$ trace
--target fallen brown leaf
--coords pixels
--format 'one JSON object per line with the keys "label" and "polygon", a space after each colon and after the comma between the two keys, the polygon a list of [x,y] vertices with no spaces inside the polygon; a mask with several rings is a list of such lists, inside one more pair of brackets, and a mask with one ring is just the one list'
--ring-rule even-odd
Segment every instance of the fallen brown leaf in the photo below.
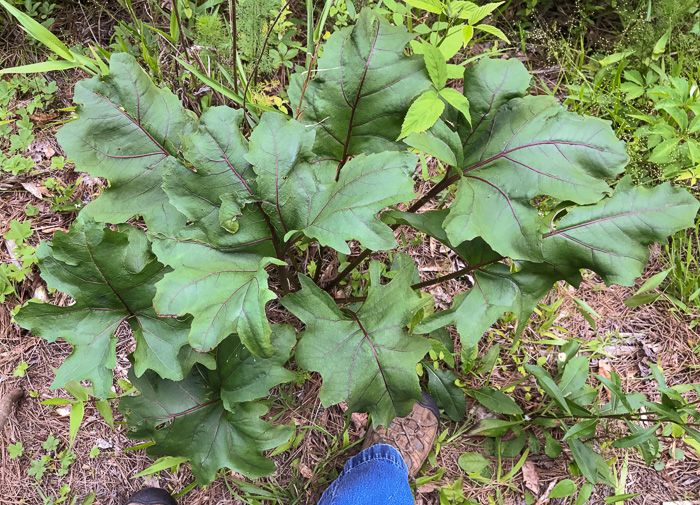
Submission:
{"label": "fallen brown leaf", "polygon": [[417,492],[420,493],[429,493],[433,491],[442,487],[443,485],[442,483],[434,481],[431,481],[419,487],[418,486]]}
{"label": "fallen brown leaf", "polygon": [[48,194],[47,189],[43,186],[38,185],[33,182],[21,182],[22,187],[34,196],[39,199]]}
{"label": "fallen brown leaf", "polygon": [[[611,372],[613,371],[612,367],[608,362],[603,360],[599,360],[598,371],[600,376],[604,377],[611,380]],[[608,400],[611,400],[611,392],[606,388],[604,388],[607,394]]]}
{"label": "fallen brown leaf", "polygon": [[29,117],[36,126],[45,124],[59,116],[57,113],[35,113],[33,114],[29,114]]}
{"label": "fallen brown leaf", "polygon": [[533,461],[529,460],[526,460],[522,467],[523,480],[527,488],[537,495],[539,492],[539,475],[536,467]]}

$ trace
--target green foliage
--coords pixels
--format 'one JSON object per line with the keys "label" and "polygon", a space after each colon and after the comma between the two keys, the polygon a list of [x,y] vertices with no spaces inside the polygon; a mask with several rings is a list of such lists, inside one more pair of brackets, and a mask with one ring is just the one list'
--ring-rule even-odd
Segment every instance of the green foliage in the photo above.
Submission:
{"label": "green foliage", "polygon": [[[270,23],[278,13],[281,3],[277,0],[239,0],[237,8],[237,27],[239,34],[238,46],[241,59],[249,64],[247,69],[252,70],[252,66],[256,61],[261,53],[264,40]],[[263,55],[258,69],[262,73],[271,73],[274,69],[268,47]],[[247,74],[253,74],[250,70]]]}
{"label": "green foliage", "polygon": [[[31,13],[22,12],[6,0],[0,0],[0,4],[12,17],[16,19],[27,33],[57,55],[60,59],[25,65],[18,67],[0,69],[0,74],[19,73],[32,73],[54,71],[80,67],[94,75],[100,74],[107,69],[102,59],[104,55],[99,55],[93,48],[91,57],[83,54],[79,51],[71,50],[42,24],[35,20]],[[44,10],[50,13],[50,8]],[[29,5],[31,0],[26,0]]]}
{"label": "green foliage", "polygon": [[[79,170],[109,179],[111,186],[85,208],[67,233],[57,233],[52,244],[42,244],[36,254],[46,282],[77,300],[71,307],[29,304],[15,317],[19,324],[50,340],[65,338],[75,349],[57,373],[54,387],[90,379],[96,397],[109,400],[116,357],[116,327],[126,321],[137,339],[128,378],[141,395],[123,397],[120,402],[133,438],[153,440],[148,454],[167,457],[169,466],[188,460],[199,483],[209,483],[224,466],[255,479],[275,469],[261,452],[290,442],[295,429],[260,419],[268,413],[270,391],[316,370],[322,376],[321,402],[326,407],[344,401],[352,411],[370,412],[375,427],[409,411],[421,394],[418,372],[433,367],[428,379],[449,417],[458,418],[465,410],[453,380],[453,344],[441,329],[456,325],[468,370],[489,374],[498,360],[498,350],[476,362],[475,347],[488,327],[506,312],[514,313],[521,327],[550,287],[562,278],[577,286],[583,266],[599,273],[607,283],[633,284],[648,259],[647,245],[691,224],[700,204],[684,191],[666,184],[650,189],[634,187],[627,178],[610,187],[627,162],[625,150],[606,122],[566,112],[550,97],[527,95],[531,76],[517,60],[483,60],[466,70],[463,97],[451,103],[469,104],[469,108],[449,106],[425,133],[410,133],[407,145],[441,159],[449,168],[444,177],[405,212],[381,210],[414,200],[417,156],[396,141],[410,107],[427,90],[444,93],[445,60],[404,53],[412,35],[365,8],[354,25],[339,29],[325,44],[315,77],[305,87],[306,73],[291,76],[290,102],[303,104],[303,123],[269,112],[258,121],[248,139],[241,132],[243,113],[227,107],[208,108],[199,119],[186,112],[172,92],[156,87],[130,55],[114,54],[109,76],[83,81],[76,86],[77,119],[62,128],[58,139]],[[566,432],[571,416],[587,419],[639,410],[643,400],[623,395],[618,377],[601,381],[617,398],[599,412],[586,409],[599,395],[587,382],[587,361],[570,348],[568,363],[554,379],[541,364],[523,364],[552,403],[528,414],[504,393],[486,384],[473,395],[509,418],[484,420],[474,433],[499,439],[513,429],[520,445],[508,449],[515,457],[528,441],[523,427],[534,417],[557,416]],[[470,274],[475,286],[456,297],[450,309],[435,313],[431,296],[419,290],[441,278],[421,283],[412,259],[397,252],[392,226],[406,224],[446,245],[466,265],[456,275]],[[352,251],[349,242],[389,254],[391,266],[370,261],[367,272],[357,272],[357,284],[343,283],[368,253],[361,253],[334,279],[312,279],[299,273],[312,270],[300,253],[327,250],[344,262]],[[572,433],[566,441],[581,472],[589,480],[615,485],[605,460]],[[685,401],[669,391],[673,413],[665,403],[643,402],[652,415],[685,428]],[[292,328],[269,321],[266,305],[274,299],[306,325],[296,339]],[[508,473],[497,468],[497,482],[507,483],[525,462],[529,447]],[[417,214],[417,210],[442,193],[450,207]],[[546,216],[533,201],[544,194],[556,202],[556,211]],[[460,485],[440,492],[448,501],[464,503]],[[81,419],[87,395],[78,391],[73,408]],[[123,223],[138,215],[145,221],[147,232]],[[544,441],[553,454],[557,444]]]}
{"label": "green foliage", "polygon": [[8,450],[10,458],[13,459],[17,458],[23,455],[24,453],[24,448],[22,443],[20,442],[16,442],[18,443],[10,444],[8,446]]}
{"label": "green foliage", "polygon": [[[623,392],[621,378],[613,371],[609,377],[590,374],[589,356],[577,355],[580,347],[574,340],[561,346],[557,363],[563,363],[556,373],[551,373],[540,366],[528,364],[520,371],[524,377],[532,376],[537,380],[538,394],[542,396],[539,406],[525,413],[521,410],[508,412],[504,407],[507,402],[515,406],[514,401],[504,395],[498,403],[493,395],[475,394],[476,399],[487,409],[508,414],[508,419],[483,419],[471,433],[493,438],[492,444],[484,444],[484,450],[500,457],[515,457],[524,450],[526,438],[537,453],[542,446],[536,433],[527,427],[541,426],[545,455],[555,459],[562,453],[562,443],[568,445],[577,470],[592,484],[600,482],[617,489],[616,478],[609,462],[598,452],[610,442],[601,442],[614,426],[626,426],[630,433],[612,442],[612,447],[637,449],[649,466],[661,456],[659,438],[670,433],[695,445],[700,436],[690,419],[699,416],[693,396],[700,389],[695,385],[683,385],[668,387],[661,371],[656,365],[652,365],[652,379],[658,383],[662,402],[651,401],[645,394]],[[472,463],[479,460],[477,453],[465,453],[459,463],[472,479],[479,480]],[[570,496],[576,489],[565,480],[555,486],[550,497]],[[600,392],[604,387],[612,397],[609,402]],[[595,388],[587,384],[593,376],[597,384]],[[586,496],[583,486],[578,495]],[[588,442],[597,441],[597,448]],[[503,442],[504,437],[511,440]]]}
{"label": "green foliage", "polygon": [[[666,255],[665,259],[669,282],[666,292],[680,301],[680,308],[684,305],[696,314],[700,307],[700,266],[699,262],[700,248],[700,238],[698,224],[693,228],[682,231],[672,237],[668,244],[664,248]],[[691,327],[695,325],[691,322]]]}
{"label": "green foliage", "polygon": [[32,236],[31,223],[30,219],[21,223],[16,220],[12,220],[9,224],[9,229],[3,234],[3,238],[7,241],[6,244],[10,247],[13,258],[12,262],[0,264],[0,302],[5,301],[5,296],[15,293],[14,287],[25,279],[31,273],[32,267],[37,261],[35,254],[35,248],[25,242]]}
{"label": "green foliage", "polygon": [[29,148],[34,139],[33,130],[34,126],[29,115],[40,113],[48,108],[54,99],[54,95],[58,88],[55,82],[47,82],[44,78],[15,75],[8,81],[0,80],[0,170],[16,175],[30,172],[36,164],[29,156],[24,154]]}

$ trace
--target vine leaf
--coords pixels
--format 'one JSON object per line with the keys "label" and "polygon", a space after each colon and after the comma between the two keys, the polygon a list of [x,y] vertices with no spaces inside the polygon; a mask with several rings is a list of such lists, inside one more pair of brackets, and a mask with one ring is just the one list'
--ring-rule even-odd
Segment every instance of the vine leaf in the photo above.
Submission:
{"label": "vine leaf", "polygon": [[253,356],[241,342],[237,335],[233,334],[218,345],[216,349],[216,359],[217,369],[221,378],[221,397],[226,409],[231,409],[232,404],[250,401],[268,396],[270,389],[279,384],[289,382],[295,379],[295,374],[283,367],[289,359],[293,347],[296,343],[296,333],[291,325],[272,325],[272,331],[271,342],[275,349],[274,355],[266,360]]}
{"label": "vine leaf", "polygon": [[407,333],[406,327],[413,315],[425,302],[410,287],[415,267],[412,263],[400,270],[388,284],[380,286],[380,264],[373,261],[370,265],[371,284],[366,301],[357,312],[339,309],[331,297],[305,276],[299,277],[303,289],[280,299],[283,305],[306,324],[296,351],[297,362],[306,369],[320,372],[323,380],[320,396],[323,405],[328,406],[346,400],[350,412],[370,412],[374,425],[388,425],[394,417],[408,415],[416,401],[422,398],[415,369],[417,364],[432,347],[427,339]]}
{"label": "vine leaf", "polygon": [[458,134],[450,129],[442,120],[438,119],[436,123],[428,131],[421,133],[412,133],[404,140],[409,146],[432,156],[454,167],[458,166],[461,162],[464,156],[460,138]]}
{"label": "vine leaf", "polygon": [[53,243],[43,242],[36,251],[41,272],[48,285],[69,295],[76,300],[75,306],[61,307],[45,304],[30,304],[21,309],[16,319],[19,324],[51,342],[61,337],[73,345],[73,351],[56,373],[53,388],[61,387],[70,380],[91,380],[97,397],[106,398],[113,381],[112,371],[116,361],[116,338],[113,333],[123,321],[128,321],[134,331],[136,344],[134,369],[137,375],[143,374],[146,369],[151,369],[164,377],[179,381],[188,372],[178,360],[178,354],[187,341],[190,321],[168,318],[158,318],[152,306],[155,284],[168,271],[152,254],[144,232],[129,226],[122,226],[119,231],[114,231],[80,217],[71,227],[68,233],[56,232]]}
{"label": "vine leaf", "polygon": [[[303,94],[304,123],[316,125],[316,139],[313,151],[322,158],[330,158],[343,163],[353,154],[403,150],[395,141],[399,135],[404,117],[412,101],[431,85],[422,56],[405,56],[404,48],[414,36],[403,27],[393,26],[369,9],[362,10],[355,25],[337,31],[326,42],[313,80],[309,81]],[[296,107],[300,102],[306,74],[294,74],[289,91],[291,103]]]}
{"label": "vine leaf", "polygon": [[264,404],[250,402],[230,404],[227,411],[220,396],[221,371],[208,371],[197,364],[185,379],[179,381],[163,380],[150,370],[138,379],[130,368],[128,378],[141,394],[120,399],[119,409],[126,417],[130,429],[126,435],[131,439],[149,439],[155,443],[146,452],[150,457],[169,456],[183,457],[189,459],[194,476],[200,484],[205,485],[214,480],[219,469],[226,467],[253,479],[267,475],[275,470],[275,464],[261,455],[262,451],[270,449],[287,441],[293,432],[289,426],[273,426],[259,418],[269,410]]}
{"label": "vine leaf", "polygon": [[618,183],[612,196],[594,205],[582,206],[574,209],[557,223],[556,229],[544,235],[544,252],[547,258],[561,267],[566,273],[568,281],[577,285],[580,281],[579,268],[588,268],[598,273],[608,285],[612,283],[629,286],[633,285],[635,278],[640,275],[649,258],[648,245],[665,240],[668,235],[692,226],[700,204],[693,196],[683,189],[673,187],[668,183],[652,188],[635,187],[628,176]]}
{"label": "vine leaf", "polygon": [[476,270],[473,274],[475,284],[469,291],[456,296],[450,309],[441,311],[422,320],[415,328],[416,332],[427,333],[448,325],[455,324],[463,347],[474,347],[491,325],[506,312],[514,312],[519,321],[518,332],[522,330],[536,305],[558,279],[562,279],[562,274],[554,267],[545,263],[539,264],[522,262],[520,271],[511,274],[509,267],[503,264],[495,264]]}
{"label": "vine leaf", "polygon": [[157,285],[157,290],[153,303],[159,314],[193,315],[189,340],[191,346],[199,351],[205,352],[215,347],[232,332],[236,332],[245,346],[256,356],[269,357],[275,352],[270,342],[271,330],[265,314],[265,304],[276,297],[268,288],[268,275],[264,268],[271,263],[282,263],[277,259],[249,252],[238,252],[234,254],[206,245],[158,236],[153,236],[153,249],[160,260],[173,268]]}
{"label": "vine leaf", "polygon": [[412,175],[417,160],[415,155],[407,152],[356,156],[346,164],[335,182],[335,165],[328,162],[313,163],[311,150],[315,134],[296,121],[284,119],[281,115],[268,113],[262,116],[260,124],[252,133],[248,158],[258,175],[256,180],[258,189],[264,200],[263,207],[277,228],[288,238],[296,231],[302,231],[305,235],[346,254],[351,252],[345,240],[357,239],[365,247],[375,250],[394,248],[396,243],[392,230],[377,219],[377,214],[387,206],[414,198]]}
{"label": "vine leaf", "polygon": [[161,185],[165,162],[177,153],[180,147],[180,136],[189,134],[193,121],[178,99],[170,90],[156,87],[133,57],[125,53],[117,53],[111,58],[109,75],[81,81],[76,85],[74,101],[79,104],[76,110],[78,119],[67,124],[57,132],[57,138],[69,158],[90,175],[109,179],[110,187],[105,189],[100,197],[87,205],[84,211],[85,216],[101,222],[121,223],[140,213],[151,230],[165,226],[167,221],[179,219],[178,225],[184,226],[184,218],[170,205]]}
{"label": "vine leaf", "polygon": [[445,108],[445,104],[436,91],[431,89],[427,91],[415,100],[409,109],[403,122],[400,134],[397,139],[398,140],[405,137],[414,132],[422,132],[433,126],[440,117]]}

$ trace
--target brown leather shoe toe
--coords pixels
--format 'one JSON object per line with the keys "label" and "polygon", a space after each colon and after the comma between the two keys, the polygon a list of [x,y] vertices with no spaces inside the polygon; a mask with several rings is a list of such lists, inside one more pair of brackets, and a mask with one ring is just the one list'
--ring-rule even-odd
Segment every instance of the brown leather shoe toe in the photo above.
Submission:
{"label": "brown leather shoe toe", "polygon": [[423,401],[415,404],[413,410],[408,416],[401,418],[395,418],[390,424],[388,428],[380,427],[375,430],[370,428],[367,434],[362,449],[378,444],[385,444],[390,445],[397,449],[405,461],[410,476],[415,477],[425,461],[435,444],[439,428],[439,409],[436,402],[427,392],[422,391]]}

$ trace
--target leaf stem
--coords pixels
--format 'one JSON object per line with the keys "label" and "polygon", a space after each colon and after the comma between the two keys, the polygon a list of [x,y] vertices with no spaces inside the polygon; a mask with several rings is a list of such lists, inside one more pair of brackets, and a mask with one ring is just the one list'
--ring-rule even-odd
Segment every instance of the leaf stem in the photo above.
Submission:
{"label": "leaf stem", "polygon": [[[229,13],[231,29],[233,54],[235,59],[238,52],[237,43],[237,0],[229,0]],[[237,72],[237,66],[234,60],[233,71],[233,80],[234,92],[239,93],[238,85],[237,80],[238,79]],[[243,102],[245,102],[245,95],[243,98]]]}
{"label": "leaf stem", "polygon": [[318,253],[319,255],[319,259],[313,279],[314,283],[318,285],[321,274],[322,267],[323,263],[323,259],[325,252],[325,247],[317,244]]}
{"label": "leaf stem", "polygon": [[461,269],[449,274],[443,276],[439,276],[433,279],[411,285],[411,289],[418,289],[454,279],[472,272],[473,271],[495,263],[503,259],[503,257],[500,257],[493,260],[473,265],[469,265]]}
{"label": "leaf stem", "polygon": [[[463,268],[452,273],[411,285],[411,289],[419,289],[463,276],[473,271],[497,262],[504,258],[500,257],[493,260],[474,265],[470,265]],[[348,303],[356,301],[363,301],[367,296],[362,296],[360,297],[333,298],[339,302]]]}
{"label": "leaf stem", "polygon": [[[285,262],[285,253],[280,250],[278,236],[270,218],[264,210],[261,203],[257,201],[257,205],[263,215],[271,234],[273,246],[277,258]],[[290,285],[287,270],[283,265],[275,265],[282,284],[282,290],[285,295],[290,291]]]}
{"label": "leaf stem", "polygon": [[344,269],[325,287],[325,290],[328,291],[337,286],[342,279],[343,279],[363,261],[373,252],[369,249],[365,249]]}
{"label": "leaf stem", "polygon": [[299,104],[296,111],[295,115],[295,119],[299,121],[302,114],[303,110],[302,111],[303,100],[311,74],[316,62],[319,46],[320,46],[321,38],[319,40],[316,44],[314,50],[309,66],[307,69],[307,74],[304,81],[301,92]]}

